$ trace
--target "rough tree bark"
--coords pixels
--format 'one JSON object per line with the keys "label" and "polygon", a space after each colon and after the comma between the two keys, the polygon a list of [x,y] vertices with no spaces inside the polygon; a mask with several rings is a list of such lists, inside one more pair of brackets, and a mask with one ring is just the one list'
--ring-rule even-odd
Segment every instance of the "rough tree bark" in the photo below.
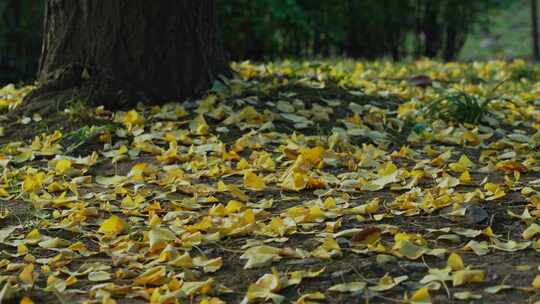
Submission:
{"label": "rough tree bark", "polygon": [[531,40],[533,52],[533,59],[536,61],[540,61],[540,52],[538,38],[539,33],[538,28],[538,9],[537,0],[530,0],[531,18]]}
{"label": "rough tree bark", "polygon": [[42,51],[38,76],[39,87],[27,96],[28,108],[35,110],[54,107],[58,109],[58,104],[74,98],[81,98],[95,105],[104,105],[112,109],[132,102],[161,103],[184,99],[197,96],[210,87],[217,76],[230,74],[227,61],[217,35],[215,0],[210,0],[47,0]]}

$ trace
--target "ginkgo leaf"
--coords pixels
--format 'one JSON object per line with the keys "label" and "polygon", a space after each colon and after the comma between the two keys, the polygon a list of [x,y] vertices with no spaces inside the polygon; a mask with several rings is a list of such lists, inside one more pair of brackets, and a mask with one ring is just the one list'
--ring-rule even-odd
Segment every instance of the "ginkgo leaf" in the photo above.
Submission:
{"label": "ginkgo leaf", "polygon": [[34,274],[34,264],[29,264],[25,266],[18,276],[21,282],[28,285],[33,285],[36,278],[36,277]]}
{"label": "ginkgo leaf", "polygon": [[196,118],[191,121],[189,126],[193,134],[200,135],[204,135],[208,134],[209,128],[209,126],[206,121],[203,115],[199,114]]}
{"label": "ginkgo leaf", "polygon": [[478,242],[474,240],[471,240],[461,249],[466,250],[472,250],[476,255],[481,256],[485,255],[489,253],[489,246],[487,242],[485,241]]}
{"label": "ginkgo leaf", "polygon": [[428,304],[432,303],[432,301],[429,293],[429,289],[426,287],[422,287],[414,292],[409,300],[410,304]]}
{"label": "ginkgo leaf", "polygon": [[465,268],[462,258],[456,253],[454,252],[450,254],[447,261],[447,266],[451,268],[453,271],[462,270]]}
{"label": "ginkgo leaf", "polygon": [[540,275],[536,275],[534,279],[533,278],[532,287],[536,289],[540,289]]}
{"label": "ginkgo leaf", "polygon": [[283,288],[293,285],[297,285],[301,283],[302,282],[304,278],[315,278],[321,275],[327,269],[324,267],[317,271],[295,271],[287,273],[287,274],[286,278],[283,278],[282,283]]}
{"label": "ginkgo leaf", "polygon": [[496,239],[493,239],[493,248],[503,251],[512,252],[523,250],[527,248],[532,244],[530,241],[524,242],[517,242],[513,240],[510,240],[507,242],[500,241]]}
{"label": "ginkgo leaf", "polygon": [[242,259],[246,259],[248,260],[244,266],[244,269],[256,268],[268,265],[275,261],[279,261],[281,258],[280,254],[282,251],[281,249],[269,246],[264,245],[262,246],[258,246],[252,247],[246,250],[240,257]]}
{"label": "ginkgo leaf", "polygon": [[115,175],[115,176],[108,177],[98,176],[95,179],[95,181],[99,184],[106,186],[110,186],[114,185],[114,186],[118,185],[123,182],[127,179],[126,177],[122,176]]}
{"label": "ginkgo leaf", "polygon": [[130,110],[124,115],[123,122],[128,128],[128,129],[132,129],[134,126],[138,126],[143,124],[144,122],[144,118],[135,110]]}
{"label": "ginkgo leaf", "polygon": [[359,292],[363,290],[364,290],[368,283],[364,282],[347,282],[349,283],[345,283],[337,284],[332,286],[328,289],[329,291],[340,292]]}
{"label": "ginkgo leaf", "polygon": [[218,257],[213,259],[208,259],[200,257],[198,257],[193,259],[193,264],[198,267],[202,267],[204,272],[207,273],[211,273],[215,272],[220,269],[223,265],[223,261],[222,257]]}
{"label": "ginkgo leaf", "polygon": [[316,257],[326,260],[326,259],[330,259],[333,257],[342,255],[341,254],[341,249],[337,241],[331,238],[325,238],[322,244],[314,250],[311,254]]}
{"label": "ginkgo leaf", "polygon": [[384,291],[391,289],[396,286],[402,282],[407,280],[409,276],[405,275],[397,277],[392,277],[388,274],[386,274],[386,275],[379,279],[378,284],[375,286],[371,286],[370,285],[369,290],[381,292]]}
{"label": "ginkgo leaf", "polygon": [[66,240],[56,237],[54,238],[50,238],[42,241],[38,243],[38,246],[47,249],[54,249],[67,247],[70,243]]}
{"label": "ginkgo leaf", "polygon": [[148,235],[150,246],[150,251],[158,251],[164,248],[167,244],[176,239],[176,235],[168,229],[156,226],[153,226],[149,232]]}
{"label": "ginkgo leaf", "polygon": [[33,193],[37,192],[42,189],[44,181],[46,177],[45,173],[41,172],[36,172],[38,173],[28,173],[25,177],[22,186],[22,190],[25,192],[29,193]]}
{"label": "ginkgo leaf", "polygon": [[459,300],[464,300],[477,299],[481,299],[482,297],[483,296],[479,294],[475,294],[469,291],[460,291],[462,292],[457,292],[453,294],[454,297]]}
{"label": "ginkgo leaf", "polygon": [[88,279],[93,282],[101,282],[110,280],[112,277],[111,273],[104,271],[93,271],[95,272],[90,272],[88,275]]}
{"label": "ginkgo leaf", "polygon": [[113,215],[108,219],[106,220],[102,223],[97,231],[99,233],[116,235],[121,233],[125,230],[126,224],[122,219],[115,215]]}
{"label": "ginkgo leaf", "polygon": [[260,191],[266,188],[266,184],[263,178],[258,176],[258,175],[250,171],[248,171],[244,173],[244,185],[245,187],[256,191]]}
{"label": "ginkgo leaf", "polygon": [[254,283],[250,285],[244,298],[241,303],[244,304],[250,303],[256,299],[261,299],[265,301],[270,300],[274,303],[279,304],[286,298],[276,293],[282,288],[282,284],[278,274],[274,270],[272,274],[266,274],[261,277]]}
{"label": "ginkgo leaf", "polygon": [[491,294],[495,294],[501,291],[506,290],[513,288],[511,285],[507,285],[503,284],[501,285],[497,285],[485,288],[484,291],[487,293]]}
{"label": "ginkgo leaf", "polygon": [[19,304],[32,304],[34,303],[30,297],[26,296],[25,296],[20,300]]}
{"label": "ginkgo leaf", "polygon": [[16,290],[11,284],[9,281],[6,281],[0,290],[0,301],[5,302],[12,300],[15,296]]}
{"label": "ginkgo leaf", "polygon": [[320,303],[319,301],[325,300],[327,298],[326,297],[323,293],[319,292],[316,292],[312,293],[308,293],[303,295],[294,302],[292,303],[299,304],[307,304]]}
{"label": "ginkgo leaf", "polygon": [[398,172],[397,168],[394,164],[390,164],[380,171],[380,177],[372,181],[368,184],[362,186],[362,189],[370,191],[377,191],[383,189],[386,185],[397,182],[399,180],[398,177],[399,172]]}
{"label": "ginkgo leaf", "polygon": [[540,225],[536,224],[537,223],[533,223],[523,231],[522,236],[525,240],[528,240],[532,238],[537,234],[540,233]]}
{"label": "ginkgo leaf", "polygon": [[471,270],[466,269],[462,270],[459,270],[453,273],[452,276],[453,286],[459,286],[470,283],[480,283],[484,281],[485,273],[483,270]]}
{"label": "ginkgo leaf", "polygon": [[462,154],[459,159],[458,162],[452,163],[451,162],[448,166],[453,172],[458,173],[462,173],[468,170],[473,164],[473,162],[464,154]]}
{"label": "ginkgo leaf", "polygon": [[19,227],[15,226],[11,226],[6,228],[0,229],[0,243],[2,243]]}
{"label": "ginkgo leaf", "polygon": [[186,252],[183,254],[178,256],[169,262],[169,264],[177,267],[188,268],[192,268],[194,265],[193,260],[189,253],[187,252]]}
{"label": "ginkgo leaf", "polygon": [[142,273],[134,279],[133,284],[136,285],[160,285],[166,278],[166,271],[165,267],[161,266],[157,266],[152,268],[151,268]]}
{"label": "ginkgo leaf", "polygon": [[291,174],[287,175],[287,176],[283,181],[281,184],[281,187],[286,190],[297,191],[304,190],[307,186],[309,178],[304,174],[300,172],[292,172]]}
{"label": "ginkgo leaf", "polygon": [[400,254],[408,258],[408,259],[415,260],[419,258],[423,255],[428,251],[426,248],[416,245],[411,242],[407,240],[402,240],[398,242],[397,242],[394,247],[399,253]]}

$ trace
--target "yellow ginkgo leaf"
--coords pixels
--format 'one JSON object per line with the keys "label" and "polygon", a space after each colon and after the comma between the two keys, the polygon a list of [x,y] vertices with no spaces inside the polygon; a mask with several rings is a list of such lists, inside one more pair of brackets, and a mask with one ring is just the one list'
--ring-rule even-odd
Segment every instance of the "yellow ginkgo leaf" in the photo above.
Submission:
{"label": "yellow ginkgo leaf", "polygon": [[29,264],[25,266],[19,275],[19,277],[20,281],[24,283],[24,284],[33,285],[35,280],[34,271],[34,264]]}
{"label": "yellow ginkgo leaf", "polygon": [[105,220],[100,226],[97,232],[99,233],[106,234],[116,235],[121,233],[125,230],[126,224],[122,219],[115,215],[112,215],[109,219]]}
{"label": "yellow ginkgo leaf", "polygon": [[202,304],[225,304],[227,303],[218,298],[214,297],[211,298],[204,299],[199,303]]}
{"label": "yellow ginkgo leaf", "polygon": [[414,292],[410,298],[408,303],[415,304],[428,304],[432,303],[428,288],[426,287],[422,287]]}
{"label": "yellow ginkgo leaf", "polygon": [[335,239],[328,237],[324,239],[323,243],[312,252],[312,255],[321,259],[326,260],[330,259],[333,257],[342,255],[341,254],[341,249],[339,245]]}
{"label": "yellow ginkgo leaf", "polygon": [[187,296],[192,296],[198,293],[202,295],[208,294],[212,289],[213,284],[213,280],[214,279],[210,278],[209,279],[205,281],[185,282],[182,285],[180,290]]}
{"label": "yellow ginkgo leaf", "polygon": [[540,289],[540,275],[536,275],[532,283],[533,288],[538,289]]}
{"label": "yellow ginkgo leaf", "polygon": [[72,161],[71,161],[67,159],[61,159],[57,161],[55,165],[55,170],[57,174],[62,175],[66,173],[72,166]]}
{"label": "yellow ginkgo leaf", "polygon": [[240,259],[247,259],[245,266],[244,264],[244,269],[256,268],[268,265],[275,261],[279,261],[281,258],[280,254],[282,251],[281,249],[265,245],[261,245],[263,246],[258,246],[252,247],[246,250],[240,257]]}
{"label": "yellow ginkgo leaf", "polygon": [[187,251],[183,254],[178,256],[169,262],[170,265],[177,267],[187,268],[191,268],[194,266],[192,257],[190,255]]}
{"label": "yellow ginkgo leaf", "polygon": [[307,304],[320,303],[318,302],[326,299],[326,298],[324,294],[320,292],[316,292],[312,293],[308,293],[303,295],[293,303],[296,304]]}
{"label": "yellow ginkgo leaf", "polygon": [[123,122],[128,128],[128,129],[132,129],[135,126],[139,126],[143,124],[144,124],[144,117],[143,117],[135,110],[131,110],[124,115]]}
{"label": "yellow ginkgo leaf", "polygon": [[22,190],[25,192],[29,193],[33,193],[37,192],[42,189],[42,186],[44,181],[46,177],[45,173],[41,172],[36,172],[38,173],[28,173],[25,177],[22,186]]}
{"label": "yellow ginkgo leaf", "polygon": [[163,266],[157,266],[147,270],[134,279],[133,284],[137,286],[152,285],[160,285],[167,279],[166,276],[166,268]]}
{"label": "yellow ginkgo leaf", "polygon": [[369,287],[370,290],[379,292],[381,291],[385,291],[391,289],[396,286],[402,282],[407,280],[409,276],[405,275],[397,277],[392,277],[388,274],[386,274],[386,275],[379,279],[378,285]]}
{"label": "yellow ginkgo leaf", "polygon": [[251,190],[260,191],[265,189],[266,185],[266,184],[263,178],[258,176],[258,175],[250,171],[246,171],[244,174],[244,179],[243,177],[244,185],[245,187],[251,189]]}
{"label": "yellow ginkgo leaf", "polygon": [[304,278],[314,278],[319,276],[327,269],[324,267],[317,271],[305,271],[301,270],[299,271],[295,271],[287,273],[287,277],[282,281],[283,288],[293,285],[297,285],[301,283]]}
{"label": "yellow ginkgo leaf", "polygon": [[246,294],[244,298],[241,303],[244,304],[250,303],[256,299],[261,299],[265,301],[271,300],[275,303],[281,303],[285,298],[282,296],[275,293],[279,291],[282,287],[282,283],[280,278],[277,272],[274,269],[272,274],[266,274],[261,277],[254,283],[249,286]]}
{"label": "yellow ginkgo leaf", "polygon": [[453,273],[452,276],[453,286],[460,286],[469,283],[480,283],[484,281],[485,273],[483,270],[470,270],[467,269],[463,270],[459,270]]}
{"label": "yellow ginkgo leaf", "polygon": [[148,234],[150,249],[152,252],[161,251],[167,244],[176,239],[176,235],[171,231],[169,229],[156,226],[153,226]]}
{"label": "yellow ginkgo leaf", "polygon": [[465,268],[463,261],[459,254],[452,252],[449,256],[447,262],[448,267],[450,267],[453,271],[462,270]]}
{"label": "yellow ginkgo leaf", "polygon": [[459,162],[451,163],[447,166],[451,169],[450,170],[456,173],[462,173],[468,170],[473,164],[471,160],[464,154],[463,154],[458,161]]}
{"label": "yellow ginkgo leaf", "polygon": [[208,134],[209,128],[209,126],[206,121],[203,115],[201,114],[200,114],[190,122],[189,126],[192,133],[196,135],[204,135]]}
{"label": "yellow ginkgo leaf", "polygon": [[281,184],[281,187],[286,190],[294,191],[298,191],[302,190],[306,188],[308,184],[309,178],[307,175],[301,172],[292,172],[291,174],[287,175]]}
{"label": "yellow ginkgo leaf", "polygon": [[31,298],[27,297],[29,296],[25,296],[20,300],[19,304],[34,304],[34,303]]}
{"label": "yellow ginkgo leaf", "polygon": [[220,269],[223,265],[223,261],[222,257],[218,257],[213,259],[209,259],[200,257],[197,257],[193,259],[193,264],[198,267],[202,267],[204,272],[207,273],[211,273],[215,272]]}
{"label": "yellow ginkgo leaf", "polygon": [[408,240],[403,240],[399,241],[395,244],[394,249],[398,251],[399,253],[400,254],[409,259],[414,260],[418,259],[422,256],[428,251],[426,247],[419,246],[413,243]]}
{"label": "yellow ginkgo leaf", "polygon": [[536,234],[540,233],[540,225],[536,224],[537,223],[532,223],[530,226],[523,231],[522,236],[525,240],[528,240],[534,237]]}
{"label": "yellow ginkgo leaf", "polygon": [[41,235],[38,229],[34,229],[28,233],[25,238],[25,242],[28,244],[36,245],[41,239]]}

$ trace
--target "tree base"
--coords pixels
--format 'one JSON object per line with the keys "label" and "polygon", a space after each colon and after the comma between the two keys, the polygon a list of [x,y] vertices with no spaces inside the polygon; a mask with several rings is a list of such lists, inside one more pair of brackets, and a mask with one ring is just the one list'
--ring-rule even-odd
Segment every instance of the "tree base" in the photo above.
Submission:
{"label": "tree base", "polygon": [[63,110],[71,103],[75,101],[80,101],[89,106],[104,106],[109,109],[118,109],[133,106],[138,102],[152,103],[149,97],[135,88],[125,84],[120,84],[119,82],[96,73],[93,78],[90,75],[89,69],[78,67],[69,66],[56,71],[49,80],[39,86],[28,94],[24,99],[23,106],[11,113],[14,115],[21,115],[30,116],[37,113],[43,116],[50,115]]}
{"label": "tree base", "polygon": [[[47,0],[43,45],[38,78],[42,85],[27,97],[27,108],[46,113],[56,108],[60,109],[66,100],[80,99],[93,106],[102,105],[110,109],[121,108],[134,103],[158,104],[198,97],[211,87],[215,79],[230,74],[229,64],[217,36],[215,0],[144,1],[124,0],[97,0],[87,1]],[[41,108],[42,99],[53,100],[53,105]]]}

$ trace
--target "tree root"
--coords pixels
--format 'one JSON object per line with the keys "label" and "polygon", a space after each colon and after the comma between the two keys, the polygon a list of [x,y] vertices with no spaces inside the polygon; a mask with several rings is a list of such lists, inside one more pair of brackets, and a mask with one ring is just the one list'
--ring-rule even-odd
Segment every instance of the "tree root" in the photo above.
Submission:
{"label": "tree root", "polygon": [[30,116],[38,114],[44,117],[63,111],[73,102],[82,102],[89,106],[98,106],[102,105],[109,109],[119,109],[134,106],[136,102],[149,100],[145,96],[138,92],[129,91],[120,88],[111,82],[90,80],[86,81],[77,81],[62,79],[64,80],[54,80],[38,87],[32,91],[24,98],[22,106],[9,113],[10,117]]}

